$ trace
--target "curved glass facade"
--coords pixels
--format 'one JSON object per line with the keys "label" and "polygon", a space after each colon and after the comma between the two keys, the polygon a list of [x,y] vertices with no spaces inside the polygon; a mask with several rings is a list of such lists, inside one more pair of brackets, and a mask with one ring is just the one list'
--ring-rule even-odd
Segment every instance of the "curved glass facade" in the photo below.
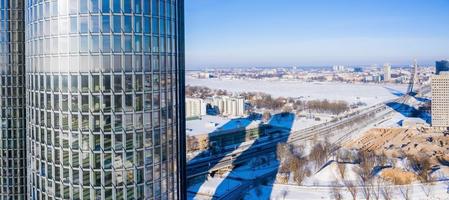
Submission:
{"label": "curved glass facade", "polygon": [[25,71],[24,38],[24,0],[0,0],[0,199],[25,199],[26,189],[25,190],[26,180],[26,148],[25,98],[24,71]]}
{"label": "curved glass facade", "polygon": [[31,199],[178,199],[180,182],[179,171],[178,152],[182,152],[179,143],[181,110],[179,96],[182,84],[179,80],[183,66],[178,44],[183,42],[178,29],[182,20],[178,19],[181,2],[177,0],[27,0],[26,39],[26,57],[28,138],[29,192]]}

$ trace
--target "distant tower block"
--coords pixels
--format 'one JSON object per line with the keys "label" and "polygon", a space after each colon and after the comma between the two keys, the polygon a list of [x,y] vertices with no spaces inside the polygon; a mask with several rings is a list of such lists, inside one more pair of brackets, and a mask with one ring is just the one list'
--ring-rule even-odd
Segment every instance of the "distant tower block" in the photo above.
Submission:
{"label": "distant tower block", "polygon": [[438,128],[447,130],[449,126],[449,88],[447,87],[449,84],[449,72],[442,72],[438,75],[434,75],[432,78],[431,88],[432,90],[432,126]]}
{"label": "distant tower block", "polygon": [[391,81],[391,65],[387,63],[385,64],[384,65],[384,81],[387,82]]}

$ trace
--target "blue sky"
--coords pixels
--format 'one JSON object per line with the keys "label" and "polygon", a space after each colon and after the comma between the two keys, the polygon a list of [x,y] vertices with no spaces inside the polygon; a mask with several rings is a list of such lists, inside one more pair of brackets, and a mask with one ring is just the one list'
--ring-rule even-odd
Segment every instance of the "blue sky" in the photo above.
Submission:
{"label": "blue sky", "polygon": [[188,69],[207,67],[239,67],[262,66],[309,66],[341,64],[346,65],[360,65],[381,64],[387,62],[394,64],[409,64],[415,57],[422,63],[431,63],[438,59],[449,59],[449,0],[186,0],[186,60]]}

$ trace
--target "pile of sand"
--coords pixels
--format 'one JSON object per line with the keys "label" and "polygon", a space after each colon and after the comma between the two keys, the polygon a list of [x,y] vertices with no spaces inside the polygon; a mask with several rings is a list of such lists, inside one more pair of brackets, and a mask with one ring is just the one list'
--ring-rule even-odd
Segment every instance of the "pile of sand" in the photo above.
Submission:
{"label": "pile of sand", "polygon": [[377,154],[384,154],[390,157],[403,157],[407,155],[411,155],[423,158],[429,158],[432,164],[436,165],[439,164],[447,165],[449,162],[449,137],[439,134],[422,133],[415,129],[393,128],[376,128],[368,131],[361,137],[353,141],[348,142],[345,146],[350,149],[354,148],[369,151],[373,151]]}

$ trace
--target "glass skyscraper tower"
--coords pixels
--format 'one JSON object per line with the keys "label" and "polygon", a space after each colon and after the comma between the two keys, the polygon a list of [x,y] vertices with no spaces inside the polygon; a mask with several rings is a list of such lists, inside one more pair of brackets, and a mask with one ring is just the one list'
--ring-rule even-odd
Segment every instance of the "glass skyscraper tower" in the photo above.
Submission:
{"label": "glass skyscraper tower", "polygon": [[25,101],[25,81],[24,26],[24,0],[0,0],[0,200],[7,199],[25,199],[26,189],[26,148]]}
{"label": "glass skyscraper tower", "polygon": [[[184,77],[183,0],[26,0],[26,70],[28,178],[28,198],[33,199],[184,199],[185,156],[184,151]],[[16,169],[20,162],[15,160],[5,167]],[[13,149],[2,145],[3,149]]]}

